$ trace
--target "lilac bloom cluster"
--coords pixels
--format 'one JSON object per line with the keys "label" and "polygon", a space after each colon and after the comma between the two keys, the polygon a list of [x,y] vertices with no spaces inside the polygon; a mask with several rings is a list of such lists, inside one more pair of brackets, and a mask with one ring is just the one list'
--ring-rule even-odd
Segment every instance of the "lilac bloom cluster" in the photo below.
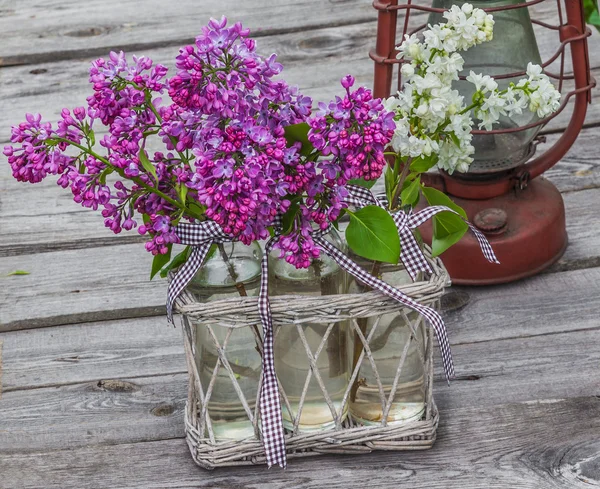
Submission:
{"label": "lilac bloom cluster", "polygon": [[218,21],[212,20],[197,39],[195,45],[182,48],[177,60],[178,73],[169,80],[169,95],[175,103],[163,113],[164,122],[161,133],[167,146],[172,145],[179,151],[191,151],[195,158],[195,170],[186,185],[197,193],[198,201],[206,207],[206,216],[219,224],[227,234],[231,234],[247,244],[255,240],[266,238],[277,214],[286,211],[290,205],[289,194],[302,194],[315,170],[313,163],[302,162],[298,146],[287,147],[284,128],[289,125],[303,122],[310,114],[312,99],[303,96],[283,81],[274,79],[283,69],[274,55],[265,59],[256,53],[254,40],[248,38],[249,32],[238,23],[228,28],[225,20]]}
{"label": "lilac bloom cluster", "polygon": [[[58,175],[58,185],[70,189],[77,204],[102,212],[106,226],[115,233],[136,229],[150,238],[145,247],[155,255],[170,253],[170,245],[179,241],[173,228],[183,219],[189,221],[209,219],[219,224],[225,232],[245,243],[266,238],[277,217],[287,214],[291,223],[278,244],[283,258],[298,267],[306,267],[320,254],[311,237],[314,229],[325,229],[340,216],[347,194],[346,183],[353,178],[377,179],[384,165],[383,148],[389,143],[394,126],[391,114],[364,87],[351,91],[354,80],[349,76],[341,80],[347,95],[328,104],[311,120],[312,100],[277,77],[282,69],[274,54],[266,59],[257,54],[255,42],[240,23],[228,26],[225,18],[210,21],[192,46],[183,47],[176,59],[177,74],[167,80],[167,69],[145,57],[134,57],[130,64],[122,51],[94,61],[89,73],[93,91],[84,108],[63,109],[56,129],[36,115],[27,114],[26,121],[12,128],[11,145],[3,148],[16,180],[37,183],[49,175]],[[304,124],[314,148],[309,148],[287,135],[287,127]],[[108,133],[96,144],[94,128],[100,124],[108,128]],[[149,152],[149,140],[154,137],[163,147],[163,151]],[[166,91],[171,100],[162,102]]]}
{"label": "lilac bloom cluster", "polygon": [[384,150],[393,136],[395,125],[392,112],[385,111],[381,100],[373,98],[371,91],[363,87],[351,91],[355,81],[352,76],[348,75],[342,79],[342,85],[346,91],[344,98],[338,97],[328,105],[320,102],[318,115],[310,121],[309,139],[314,146],[327,159],[319,165],[327,181],[335,181],[338,185],[345,185],[348,180],[354,179],[375,180],[380,177],[386,164]]}

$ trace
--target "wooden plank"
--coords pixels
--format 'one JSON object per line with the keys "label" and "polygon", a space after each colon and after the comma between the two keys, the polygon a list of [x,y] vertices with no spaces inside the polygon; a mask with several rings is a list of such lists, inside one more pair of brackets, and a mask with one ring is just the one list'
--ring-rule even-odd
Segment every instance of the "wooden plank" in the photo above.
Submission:
{"label": "wooden plank", "polygon": [[[27,64],[93,56],[114,49],[149,49],[154,47],[175,46],[191,43],[202,25],[212,16],[218,18],[223,14],[228,15],[230,21],[241,21],[259,37],[289,32],[303,32],[319,28],[365,23],[375,23],[376,12],[369,3],[358,0],[333,0],[325,3],[314,0],[268,2],[257,0],[240,4],[234,0],[204,0],[201,6],[189,0],[179,1],[177,9],[167,9],[157,0],[146,1],[144,9],[139,9],[135,0],[96,2],[88,2],[84,13],[75,0],[56,0],[44,3],[43,9],[32,0],[12,2],[0,11],[0,66]],[[558,23],[556,8],[553,2],[546,2],[529,8],[532,17],[554,24]],[[535,27],[543,56],[551,53],[544,48],[543,36],[554,33]],[[425,18],[425,14],[414,11],[411,16]],[[159,19],[154,13],[158,11],[162,12]],[[594,60],[595,51],[589,52]],[[35,43],[28,42],[33,38],[37,39]]]}
{"label": "wooden plank", "polygon": [[193,464],[183,439],[103,446],[99,445],[73,449],[7,454],[3,456],[3,487],[10,489],[46,488],[79,489],[97,487],[96,481],[102,480],[102,488],[171,488],[198,487],[215,489],[237,487],[320,489],[325,486],[336,489],[367,485],[375,489],[385,489],[403,482],[416,489],[475,489],[491,483],[493,487],[528,489],[588,488],[599,484],[598,459],[600,452],[600,400],[595,396],[554,401],[503,405],[483,409],[475,407],[443,412],[436,444],[432,450],[421,452],[378,452],[361,456],[325,456],[302,460],[292,460],[286,471],[274,469],[267,473],[265,466],[230,468],[206,472]]}
{"label": "wooden plank", "polygon": [[[0,312],[0,331],[101,320],[165,314],[166,280],[162,279],[149,280],[149,273],[152,257],[141,244],[113,246],[108,250],[104,248],[90,248],[85,251],[75,250],[0,258],[0,275],[5,286],[0,294],[0,302],[5,305]],[[31,275],[6,277],[13,270],[25,270]]]}
{"label": "wooden plank", "polygon": [[[299,86],[303,92],[317,100],[328,100],[340,92],[338,88],[340,78],[350,72],[357,78],[357,82],[371,87],[373,75],[373,63],[368,56],[376,37],[376,26],[374,22],[364,24],[325,28],[306,32],[302,31],[265,37],[258,40],[259,52],[266,53],[277,52],[284,67],[283,76],[290,84]],[[93,57],[81,56],[79,60],[56,61],[24,66],[18,66],[0,69],[0,103],[4,109],[0,113],[0,144],[9,140],[10,126],[19,123],[27,112],[41,113],[51,123],[59,119],[61,108],[82,105],[89,94],[88,73],[89,65]],[[145,54],[160,63],[173,68],[177,47],[161,48],[145,48],[138,54]],[[549,124],[549,129],[556,131],[568,124],[569,116],[568,109]],[[546,31],[540,43],[543,51],[554,51],[554,34]],[[594,124],[600,121],[600,111],[595,104],[590,106],[586,124]],[[600,59],[594,72],[598,78]],[[593,93],[600,93],[599,87]]]}
{"label": "wooden plank", "polygon": [[[2,221],[2,232],[0,236],[0,256],[31,254],[44,252],[141,242],[146,240],[134,231],[115,235],[103,225],[103,219],[99,213],[82,207],[72,201],[71,193],[56,186],[54,177],[35,185],[23,184],[13,179],[8,165],[0,163],[0,217]],[[569,152],[558,164],[545,174],[563,193],[584,189],[600,188],[600,164],[596,156],[598,128],[591,128],[583,130]],[[569,224],[573,245],[568,251],[566,260],[560,265],[560,269],[567,269],[572,261],[590,258],[595,260],[598,255],[596,247],[592,244],[597,239],[594,228],[587,225],[592,216],[593,202],[600,202],[600,194],[596,192],[587,192],[580,195],[565,195]],[[551,133],[539,151],[545,151],[558,139],[559,135]],[[585,243],[577,240],[580,235],[585,237]],[[567,257],[576,251],[577,256]]]}
{"label": "wooden plank", "polygon": [[4,392],[10,391],[89,382],[101,379],[146,377],[182,373],[186,371],[181,328],[169,326],[164,316],[69,325],[4,333],[0,334],[0,340],[5,343],[4,368]]}
{"label": "wooden plank", "polygon": [[[465,380],[472,375],[487,376],[492,372],[505,372],[523,367],[535,366],[537,376],[548,361],[568,365],[578,350],[592,352],[587,356],[581,354],[580,365],[574,372],[593,366],[597,349],[584,347],[584,341],[599,341],[597,334],[600,305],[596,299],[600,291],[600,267],[541,276],[509,285],[483,288],[452,287],[444,300],[445,319],[454,351],[459,377]],[[185,371],[180,328],[169,328],[162,317],[70,325],[4,333],[0,337],[4,344],[4,391],[10,391],[92,381],[99,378],[135,377],[181,373]],[[562,338],[569,332],[580,332],[569,340]],[[534,359],[526,353],[526,349],[538,351]],[[569,369],[556,367],[566,375]],[[530,347],[527,341],[537,342],[535,347]],[[573,320],[573,310],[577,311],[577,321]],[[500,352],[488,351],[493,345]],[[571,380],[564,384],[582,384]],[[499,395],[507,394],[500,388]]]}
{"label": "wooden plank", "polygon": [[[82,322],[164,314],[164,303],[166,296],[166,284],[164,280],[156,279],[150,283],[148,276],[152,257],[144,249],[141,243],[116,245],[109,249],[102,247],[88,247],[85,252],[80,250],[68,250],[46,253],[0,257],[0,276],[6,285],[0,293],[1,302],[7,305],[0,311],[0,331]],[[596,266],[600,261],[600,231],[589,223],[595,219],[593,204],[600,202],[600,188],[565,194],[567,213],[567,223],[571,244],[555,270]],[[535,287],[536,280],[553,281],[549,276],[525,282],[524,288]],[[31,273],[25,276],[5,276],[15,270],[24,270]],[[576,294],[580,289],[575,282],[571,291]],[[581,272],[595,276],[595,270]],[[83,260],[85,264],[85,271],[80,267]],[[554,302],[554,297],[548,297],[549,302]]]}
{"label": "wooden plank", "polygon": [[[165,373],[161,375],[128,378],[128,374],[156,372],[154,364],[145,368],[131,359],[142,349],[132,343],[125,343],[119,351],[128,350],[127,357],[117,353],[109,366],[107,361],[95,361],[96,370],[89,370],[91,362],[85,359],[82,363],[85,375],[58,368],[56,374],[57,385],[52,387],[12,389],[5,392],[0,411],[3,421],[0,437],[0,451],[4,453],[83,446],[90,444],[107,444],[157,440],[183,436],[183,409],[187,395],[187,373]],[[440,368],[435,388],[436,401],[442,411],[468,409],[473,406],[491,407],[511,403],[585,396],[598,387],[595,373],[600,359],[600,327],[592,331],[565,333],[532,337],[455,345],[453,352],[457,367],[457,379],[447,388]],[[171,355],[177,366],[183,364],[183,349],[179,338],[179,351]],[[78,356],[89,359],[97,353],[94,342],[89,344],[88,350]],[[74,385],[72,373],[82,380]],[[111,376],[116,370],[122,370],[116,378]],[[38,365],[29,357],[35,371]],[[10,362],[7,366],[7,375],[12,369]],[[166,363],[158,358],[161,365]]]}
{"label": "wooden plank", "polygon": [[451,287],[444,299],[445,319],[452,345],[512,338],[522,338],[534,335],[553,334],[565,331],[594,329],[599,325],[594,297],[598,297],[600,290],[598,283],[600,268],[590,268],[561,273],[543,274],[535,277],[510,284],[484,287]]}
{"label": "wooden plank", "polygon": [[[376,27],[373,23],[270,36],[257,40],[258,51],[267,54],[277,52],[280,60],[284,65],[283,77],[292,85],[298,85],[302,91],[318,100],[328,100],[341,91],[339,80],[350,71],[355,75],[359,83],[368,85],[372,84],[373,62],[367,57],[375,38]],[[88,69],[93,57],[84,57],[83,60],[61,61],[0,69],[0,104],[4,108],[0,113],[0,142],[8,141],[10,134],[10,126],[21,121],[26,112],[41,112],[47,120],[53,122],[58,120],[62,107],[72,107],[84,104],[91,91],[88,81]],[[176,47],[143,50],[143,53],[155,61],[172,68],[178,51]]]}
{"label": "wooden plank", "polygon": [[19,2],[9,2],[8,8],[0,10],[0,66],[6,66],[95,56],[112,50],[144,50],[163,46],[178,46],[193,43],[194,38],[211,17],[219,18],[224,14],[228,15],[230,23],[240,21],[253,30],[255,36],[262,37],[285,32],[304,32],[327,26],[334,26],[373,22],[376,18],[376,12],[369,3],[361,0],[335,0],[327,2],[311,0],[269,2],[264,0],[255,0],[240,3],[236,0],[204,0],[200,3],[189,0],[178,1],[177,8],[165,8],[165,4],[157,0],[147,0],[142,9],[136,0],[122,0],[90,1],[82,11],[80,3],[75,0],[56,0],[44,2],[43,6],[33,0],[19,0]]}
{"label": "wooden plank", "polygon": [[187,373],[155,377],[129,379],[121,377],[117,379],[106,379],[99,377],[87,383],[20,391],[12,391],[4,394],[0,411],[2,418],[2,429],[0,433],[0,451],[3,455],[14,452],[73,447],[91,444],[106,444],[165,439],[185,436],[183,419],[187,389]]}

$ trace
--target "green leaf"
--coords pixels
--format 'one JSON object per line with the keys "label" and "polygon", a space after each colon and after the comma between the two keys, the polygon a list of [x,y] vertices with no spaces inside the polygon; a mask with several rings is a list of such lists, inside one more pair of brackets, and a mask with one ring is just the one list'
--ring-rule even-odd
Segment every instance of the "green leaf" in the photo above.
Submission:
{"label": "green leaf", "polygon": [[170,270],[174,269],[182,265],[186,261],[189,256],[191,252],[191,246],[187,246],[184,250],[176,255],[167,265],[160,270],[160,277],[165,278]]}
{"label": "green leaf", "polygon": [[453,213],[449,212],[442,212],[433,216],[433,229],[432,250],[433,256],[438,256],[460,240],[468,230],[468,226],[461,217],[467,218],[466,213],[461,207],[456,204],[444,193],[435,189],[428,187],[422,187],[422,192],[430,205],[441,205],[446,206],[458,212],[460,216]]}
{"label": "green leaf", "polygon": [[346,230],[346,240],[351,249],[357,254],[365,258],[373,260],[397,264],[400,256],[400,242],[397,228],[390,214],[383,209],[377,206],[367,206],[353,213],[347,211],[350,216],[350,223]]}
{"label": "green leaf", "polygon": [[9,273],[5,276],[17,276],[28,275],[31,273],[23,270],[16,270],[14,271]]}
{"label": "green leaf", "polygon": [[400,196],[401,200],[403,206],[413,206],[417,204],[419,200],[420,194],[420,190],[421,186],[419,177],[413,181],[408,184],[402,191]]}
{"label": "green leaf", "polygon": [[183,183],[179,186],[178,192],[179,198],[180,196],[180,201],[185,205],[188,191],[188,187]]}
{"label": "green leaf", "polygon": [[147,225],[151,223],[151,219],[150,216],[144,213],[142,215],[142,219],[144,224]]}
{"label": "green leaf", "polygon": [[438,256],[455,244],[464,236],[468,229],[467,225],[458,215],[447,212],[443,212],[434,216],[433,221],[433,228],[432,251],[433,257]]}
{"label": "green leaf", "polygon": [[155,166],[151,163],[146,154],[143,148],[141,148],[138,154],[138,157],[145,171],[149,173],[157,180],[157,175]]}
{"label": "green leaf", "polygon": [[348,181],[348,184],[359,186],[369,189],[370,189],[376,184],[376,180],[370,180],[368,181],[364,179],[360,178],[361,179],[353,179]]}
{"label": "green leaf", "polygon": [[430,187],[422,186],[422,190],[423,194],[427,200],[430,205],[437,205],[446,206],[452,209],[460,214],[463,218],[467,219],[467,215],[465,211],[448,197],[446,194],[434,188]]}
{"label": "green leaf", "polygon": [[436,154],[432,154],[429,156],[425,156],[423,155],[418,158],[415,158],[412,162],[410,166],[410,171],[421,173],[426,172],[430,169],[436,164],[438,160],[438,156]]}
{"label": "green leaf", "polygon": [[150,279],[152,280],[156,274],[160,272],[160,271],[170,260],[172,244],[167,245],[168,250],[166,254],[159,254],[155,255],[152,264]]}
{"label": "green leaf", "polygon": [[314,148],[308,139],[308,133],[311,127],[306,123],[299,123],[297,124],[289,125],[284,128],[284,134],[289,147],[297,142],[301,142],[301,149],[300,153],[304,156],[307,156],[313,152]]}
{"label": "green leaf", "polygon": [[448,134],[453,142],[457,147],[461,147],[461,143],[458,137],[454,132],[453,132],[448,133]]}

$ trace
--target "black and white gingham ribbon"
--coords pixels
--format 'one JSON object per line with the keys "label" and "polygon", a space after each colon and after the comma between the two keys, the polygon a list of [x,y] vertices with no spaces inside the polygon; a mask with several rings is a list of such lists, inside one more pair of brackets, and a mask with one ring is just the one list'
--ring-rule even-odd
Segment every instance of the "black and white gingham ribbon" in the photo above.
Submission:
{"label": "black and white gingham ribbon", "polygon": [[[410,210],[409,212],[399,211],[391,213],[399,233],[401,244],[401,253],[400,258],[405,268],[414,282],[419,272],[425,272],[432,273],[432,269],[426,259],[412,231],[440,212],[450,212],[459,216],[466,223],[477,239],[484,256],[490,263],[500,264],[489,242],[479,230],[457,212],[446,206],[437,205],[428,207],[415,213]],[[374,196],[368,189],[358,186],[348,186],[349,195],[346,199],[346,203],[361,207],[368,205],[376,205],[387,210],[387,202]]]}
{"label": "black and white gingham ribbon", "polygon": [[[263,382],[260,397],[261,424],[266,458],[268,466],[275,464],[286,467],[286,451],[278,384],[274,366],[273,345],[273,331],[268,292],[268,256],[280,237],[280,233],[276,232],[266,245],[261,264],[261,282],[258,300],[258,308],[263,328],[263,356],[262,360]],[[323,237],[330,229],[313,232],[313,241],[344,270],[366,285],[398,301],[403,305],[420,313],[428,320],[434,329],[440,348],[446,378],[450,379],[455,375],[450,348],[444,324],[440,315],[431,308],[420,304],[388,284],[365,271],[342,252]],[[167,308],[168,320],[172,322],[173,305],[176,299],[200,268],[212,243],[232,242],[232,237],[223,233],[217,224],[207,221],[195,224],[181,224],[175,229],[181,243],[195,247],[191,255],[175,276],[169,285]]]}

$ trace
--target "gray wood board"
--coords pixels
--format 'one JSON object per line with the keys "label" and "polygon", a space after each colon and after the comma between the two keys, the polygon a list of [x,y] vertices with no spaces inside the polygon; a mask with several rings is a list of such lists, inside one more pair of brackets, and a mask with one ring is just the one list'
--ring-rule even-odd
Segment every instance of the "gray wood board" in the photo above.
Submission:
{"label": "gray wood board", "polygon": [[4,333],[0,333],[0,340],[5,342],[4,369],[4,391],[90,382],[103,378],[135,378],[143,376],[157,376],[184,372],[186,368],[183,352],[182,332],[180,327],[175,328],[168,325],[164,316],[68,325]]}
{"label": "gray wood board", "polygon": [[[290,84],[299,86],[302,92],[318,100],[329,100],[341,92],[340,79],[351,71],[360,84],[372,85],[373,63],[367,55],[375,40],[375,24],[371,23],[270,36],[258,39],[257,46],[261,53],[278,53],[280,62],[285,66],[281,76]],[[88,80],[89,65],[93,58],[81,60],[58,61],[32,66],[9,67],[0,69],[0,142],[8,141],[10,134],[10,126],[21,121],[26,112],[42,113],[46,120],[53,122],[59,119],[61,108],[83,105],[91,90]],[[172,68],[178,51],[175,47],[151,49],[143,53],[157,62]]]}
{"label": "gray wood board", "polygon": [[[542,341],[541,345],[551,345],[556,341],[556,352],[547,358],[560,358],[562,354],[571,355],[575,346],[582,349],[581,361],[585,363],[588,354],[581,342],[588,336],[593,339],[600,324],[600,303],[596,300],[600,291],[600,267],[545,275],[507,285],[482,288],[452,287],[444,300],[444,317],[455,352],[459,377],[465,381],[470,376],[502,370],[502,355],[512,356],[511,348],[521,352],[530,341]],[[163,316],[70,325],[1,333],[0,338],[4,343],[4,392],[26,389],[88,382],[102,378],[132,378],[180,373],[185,371],[180,328],[168,327]],[[536,348],[531,347],[537,354],[517,353],[510,365],[521,365],[524,361],[545,366],[546,355],[538,358]],[[489,348],[489,341],[503,352],[495,362],[487,358],[494,353],[477,350],[460,349],[464,346],[484,345],[476,348]],[[570,332],[579,332],[582,336],[573,336],[574,346],[561,336]],[[538,336],[549,340],[530,340]],[[489,360],[491,368],[484,367]]]}
{"label": "gray wood board", "polygon": [[[159,279],[149,282],[149,273],[152,256],[145,251],[142,244],[119,244],[108,249],[104,247],[94,247],[92,239],[89,247],[84,250],[67,250],[45,253],[0,257],[0,280],[2,284],[0,300],[5,305],[0,311],[0,331],[91,321],[164,314],[164,303],[166,296],[166,281]],[[597,227],[589,224],[595,219],[595,210],[600,202],[600,189],[591,189],[565,194],[570,245],[555,270],[565,270],[600,265],[600,232]],[[16,270],[28,271],[29,275],[7,277],[6,275]]]}
{"label": "gray wood board", "polygon": [[[352,73],[360,84],[371,86],[373,77],[373,64],[367,53],[373,48],[376,36],[376,22],[369,22],[364,24],[329,27],[306,31],[299,30],[291,33],[283,33],[258,39],[258,46],[261,53],[277,52],[284,67],[282,75],[290,84],[299,86],[302,91],[316,100],[328,100],[340,92],[339,79],[347,73]],[[81,56],[82,59],[62,61],[53,59],[48,62],[27,66],[4,67],[0,71],[0,143],[8,141],[10,134],[10,126],[20,122],[27,112],[43,114],[45,120],[55,122],[59,118],[62,107],[74,107],[84,104],[91,91],[88,81],[88,69],[93,57]],[[145,48],[142,52],[157,62],[173,68],[177,47],[161,47]],[[542,53],[550,53],[555,51],[554,33],[544,30],[539,42]],[[550,122],[548,129],[558,131],[568,124],[571,113],[567,110]],[[600,123],[600,110],[593,104],[589,109],[586,124]],[[600,50],[590,49],[596,76],[600,67]],[[599,44],[600,34],[594,34],[594,43]],[[599,93],[599,87],[593,93]]]}
{"label": "gray wood board", "polygon": [[44,2],[42,9],[39,3],[31,0],[9,1],[7,8],[0,10],[0,66],[94,56],[112,50],[145,50],[161,46],[178,46],[193,43],[195,37],[211,17],[219,18],[224,14],[228,15],[230,23],[241,21],[247,27],[251,28],[255,36],[262,37],[285,32],[306,32],[320,27],[352,24],[376,21],[376,12],[369,3],[362,0],[332,0],[326,1],[312,0],[267,2],[263,0],[253,0],[242,2],[235,0],[183,0],[168,8],[158,0],[145,1],[142,9],[137,0],[97,0],[86,2],[86,8],[81,10],[81,4],[74,0],[56,0]]}
{"label": "gray wood board", "polygon": [[[363,23],[375,24],[377,13],[370,3],[362,0],[330,0],[326,2],[314,0],[267,2],[263,0],[253,0],[241,3],[234,0],[203,0],[202,4],[188,0],[178,2],[177,7],[167,9],[157,0],[146,1],[142,10],[135,0],[88,1],[84,12],[75,0],[57,0],[45,2],[43,12],[37,3],[31,0],[9,1],[0,12],[0,66],[86,57],[107,52],[111,49],[146,50],[154,47],[175,46],[192,43],[195,36],[210,17],[220,18],[224,14],[228,15],[230,22],[241,21],[252,30],[254,36],[262,37],[291,32],[305,32],[323,27],[333,27]],[[546,2],[529,8],[533,18],[556,24],[558,23],[556,8],[553,2]],[[426,14],[414,10],[411,16],[425,19]],[[538,37],[545,33],[557,35],[536,26]],[[37,39],[35,43],[29,42],[33,38]]]}
{"label": "gray wood board", "polygon": [[[42,449],[58,449],[95,444],[107,444],[157,440],[183,436],[183,411],[187,394],[188,376],[184,373],[167,373],[159,376],[129,377],[132,373],[149,373],[157,369],[150,367],[140,369],[140,363],[115,355],[113,365],[97,361],[94,373],[82,366],[90,378],[86,382],[68,383],[64,370],[56,369],[57,385],[50,387],[18,389],[5,391],[0,408],[0,415],[3,421],[0,433],[0,452],[32,451]],[[453,351],[457,369],[457,380],[447,387],[439,369],[435,389],[436,401],[441,410],[468,409],[474,406],[496,406],[509,403],[581,397],[600,392],[597,370],[600,360],[600,328],[590,331],[580,331],[523,338],[454,345]],[[183,362],[183,349],[180,342],[178,355],[173,355],[174,366],[161,361],[160,365],[170,371]],[[133,355],[140,350],[136,345],[127,344]],[[95,355],[96,349],[91,346],[83,356]],[[121,373],[115,379],[111,375],[120,369]],[[12,368],[7,364],[7,376]]]}
{"label": "gray wood board", "polygon": [[443,489],[489,488],[494,489],[565,489],[589,488],[599,485],[598,459],[600,452],[600,398],[587,397],[442,411],[437,443],[432,450],[421,452],[381,452],[360,456],[325,456],[304,460],[292,460],[286,471],[256,467],[229,468],[206,472],[193,464],[184,440],[178,439],[104,446],[98,445],[80,448],[7,454],[2,457],[3,489],[56,489],[102,487],[106,489],[219,488],[272,489],[286,487],[305,489],[364,487],[387,489],[398,484],[408,485],[412,488]]}

